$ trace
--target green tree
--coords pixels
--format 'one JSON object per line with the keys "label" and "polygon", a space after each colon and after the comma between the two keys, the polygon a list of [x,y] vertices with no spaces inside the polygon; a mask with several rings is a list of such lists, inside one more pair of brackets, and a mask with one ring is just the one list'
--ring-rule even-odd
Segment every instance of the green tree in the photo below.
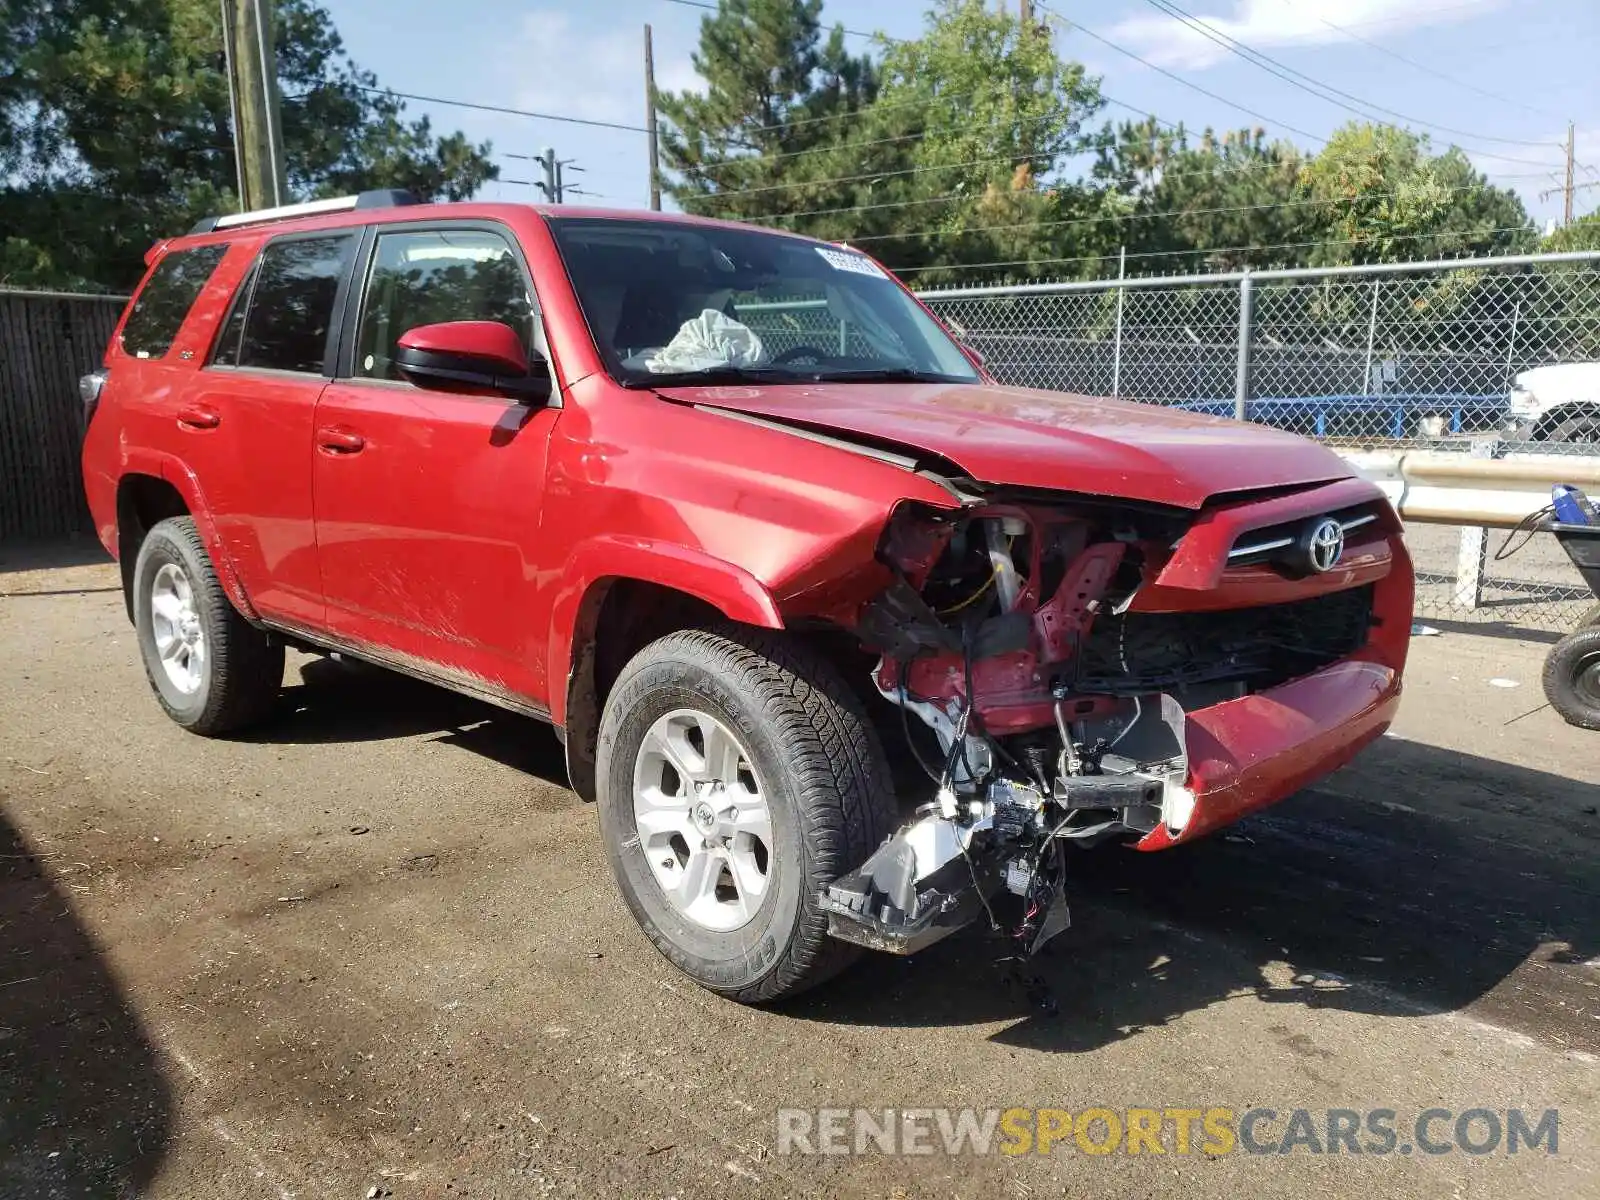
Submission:
{"label": "green tree", "polygon": [[720,0],[718,12],[703,19],[695,64],[706,84],[704,92],[664,96],[660,105],[669,125],[662,142],[670,194],[689,211],[767,223],[861,246],[896,267],[947,279],[961,263],[1008,263],[1017,276],[1046,272],[1063,242],[1062,226],[1081,214],[1086,189],[1059,179],[1060,164],[1096,143],[1084,124],[1101,106],[1097,85],[1078,64],[1061,61],[1046,34],[1005,14],[988,12],[981,0],[938,0],[921,38],[891,43],[880,38],[880,60],[847,54],[839,28],[823,37],[821,0]]}
{"label": "green tree", "polygon": [[1098,146],[1100,135],[1086,126],[1103,105],[1098,86],[1080,64],[1060,58],[1047,33],[1004,12],[990,12],[980,0],[939,0],[921,37],[886,45],[880,69],[881,88],[852,142],[877,172],[856,189],[855,204],[866,206],[874,253],[929,284],[955,278],[964,266],[985,263],[985,278],[1025,278],[1064,273],[1059,259],[1076,257],[1088,244],[1080,232],[1101,201],[1094,190],[1062,176],[1067,161]]}
{"label": "green tree", "polygon": [[1544,238],[1539,248],[1546,252],[1589,251],[1600,250],[1600,211],[1578,218],[1569,224],[1557,228]]}
{"label": "green tree", "polygon": [[1325,210],[1326,243],[1311,256],[1315,265],[1386,262],[1530,249],[1535,237],[1525,210],[1514,194],[1490,185],[1455,146],[1435,157],[1425,137],[1391,126],[1354,123],[1342,127],[1303,169],[1300,182],[1309,201]]}
{"label": "green tree", "polygon": [[[1561,359],[1582,360],[1600,357],[1600,260],[1541,264],[1537,269],[1542,285],[1535,293],[1532,317],[1551,344],[1552,351]],[[1539,249],[1551,253],[1600,250],[1600,212],[1579,218],[1555,230],[1543,239]]]}
{"label": "green tree", "polygon": [[1151,120],[1122,126],[1102,150],[1095,173],[1121,202],[1110,213],[1103,237],[1108,246],[1124,247],[1138,259],[1138,272],[1181,272],[1303,265],[1311,252],[1306,243],[1321,237],[1323,222],[1314,208],[1304,203],[1298,182],[1304,159],[1290,142],[1268,141],[1262,128],[1216,133],[1208,128],[1192,146],[1185,128],[1162,129]]}
{"label": "green tree", "polygon": [[666,123],[660,140],[664,166],[670,173],[664,190],[689,212],[756,220],[823,204],[838,196],[819,184],[815,190],[793,187],[798,182],[826,179],[827,148],[841,139],[849,116],[870,102],[877,88],[871,60],[847,53],[842,28],[835,28],[824,40],[821,22],[822,0],[720,0],[717,11],[701,20],[700,42],[692,60],[705,85],[704,92],[663,93],[657,101]]}
{"label": "green tree", "polygon": [[[154,241],[184,229],[202,214],[235,208],[235,171],[219,6],[212,0],[84,0],[68,6],[41,0],[1,0],[7,21],[0,31],[0,159],[8,178],[0,190],[0,227],[8,235],[0,256],[0,279],[13,285],[130,287],[142,270],[144,252]],[[399,99],[378,91],[375,78],[351,62],[326,11],[312,0],[276,0],[276,40],[288,182],[293,195],[308,197],[376,187],[406,187],[428,198],[462,198],[496,174],[485,146],[472,146],[460,134],[437,138],[426,120],[406,121]]]}

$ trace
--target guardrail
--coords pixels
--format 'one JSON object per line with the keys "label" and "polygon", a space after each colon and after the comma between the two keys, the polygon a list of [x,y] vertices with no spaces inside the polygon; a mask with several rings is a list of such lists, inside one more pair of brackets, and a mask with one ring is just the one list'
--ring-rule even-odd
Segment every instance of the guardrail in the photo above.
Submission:
{"label": "guardrail", "polygon": [[[1550,503],[1552,485],[1568,482],[1600,496],[1600,458],[1517,452],[1515,445],[1493,438],[1474,441],[1470,453],[1407,449],[1339,450],[1343,458],[1363,476],[1379,484],[1406,523],[1460,528],[1453,573],[1428,569],[1449,552],[1448,546],[1431,546],[1433,563],[1418,563],[1419,609],[1431,616],[1479,610],[1493,604],[1536,608],[1546,619],[1538,623],[1561,627],[1575,619],[1577,609],[1593,603],[1587,588],[1573,584],[1560,554],[1532,554],[1520,579],[1490,578],[1489,530],[1512,530]],[[1407,542],[1422,540],[1413,530]]]}
{"label": "guardrail", "polygon": [[1552,486],[1558,483],[1574,484],[1593,494],[1600,494],[1600,458],[1513,453],[1503,457],[1492,457],[1504,443],[1489,442],[1476,445],[1472,454],[1422,450],[1341,450],[1341,455],[1365,477],[1381,485],[1403,519],[1423,523],[1509,529],[1550,503]]}

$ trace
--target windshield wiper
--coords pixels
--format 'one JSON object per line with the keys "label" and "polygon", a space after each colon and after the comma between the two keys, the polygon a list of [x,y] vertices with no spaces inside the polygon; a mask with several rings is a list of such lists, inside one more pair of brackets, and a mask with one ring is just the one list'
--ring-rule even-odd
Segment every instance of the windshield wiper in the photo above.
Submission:
{"label": "windshield wiper", "polygon": [[713,386],[744,383],[804,382],[810,379],[809,375],[788,370],[759,367],[741,367],[729,365],[698,370],[658,373],[621,380],[622,386],[633,389],[649,389],[664,386]]}
{"label": "windshield wiper", "polygon": [[975,382],[977,380],[964,380],[958,377],[934,371],[920,370],[908,367],[887,367],[883,368],[841,371],[820,371],[808,373],[806,379],[819,382],[926,382],[948,383]]}
{"label": "windshield wiper", "polygon": [[622,380],[622,386],[633,389],[648,389],[666,386],[716,386],[746,383],[774,383],[797,384],[819,382],[836,383],[913,382],[946,383],[977,382],[937,372],[901,367],[836,371],[820,370],[815,368],[796,370],[768,367],[741,367],[730,365],[691,371],[669,372]]}

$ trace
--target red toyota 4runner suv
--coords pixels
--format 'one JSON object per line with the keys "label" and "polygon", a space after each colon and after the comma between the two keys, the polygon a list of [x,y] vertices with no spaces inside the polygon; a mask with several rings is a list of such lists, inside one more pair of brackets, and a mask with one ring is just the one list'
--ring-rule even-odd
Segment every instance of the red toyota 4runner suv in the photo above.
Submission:
{"label": "red toyota 4runner suv", "polygon": [[222,735],[272,713],[288,648],[345,653],[549,721],[563,741],[573,789],[594,801],[620,892],[658,949],[706,988],[746,1001],[770,1000],[828,978],[864,946],[910,954],[982,914],[1024,959],[1064,926],[1068,846],[1131,841],[1150,851],[1197,838],[1328,774],[1384,731],[1398,705],[1414,587],[1398,521],[1379,490],[1318,444],[1268,429],[1150,406],[1000,386],[908,291],[863,253],[778,232],[671,215],[483,204],[418,205],[397,194],[368,195],[210,220],[149,252],[150,269],[95,374],[86,378],[85,486],[101,539],[118,560],[147,676],[168,715],[195,734]]}

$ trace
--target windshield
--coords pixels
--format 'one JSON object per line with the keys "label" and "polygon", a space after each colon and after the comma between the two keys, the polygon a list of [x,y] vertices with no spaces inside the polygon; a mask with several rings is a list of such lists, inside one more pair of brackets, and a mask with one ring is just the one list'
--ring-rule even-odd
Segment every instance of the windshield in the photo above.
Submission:
{"label": "windshield", "polygon": [[979,378],[967,358],[942,328],[868,257],[842,249],[774,233],[658,221],[555,217],[548,220],[596,344],[611,375],[624,385],[640,387],[670,383],[909,380],[971,382]]}

